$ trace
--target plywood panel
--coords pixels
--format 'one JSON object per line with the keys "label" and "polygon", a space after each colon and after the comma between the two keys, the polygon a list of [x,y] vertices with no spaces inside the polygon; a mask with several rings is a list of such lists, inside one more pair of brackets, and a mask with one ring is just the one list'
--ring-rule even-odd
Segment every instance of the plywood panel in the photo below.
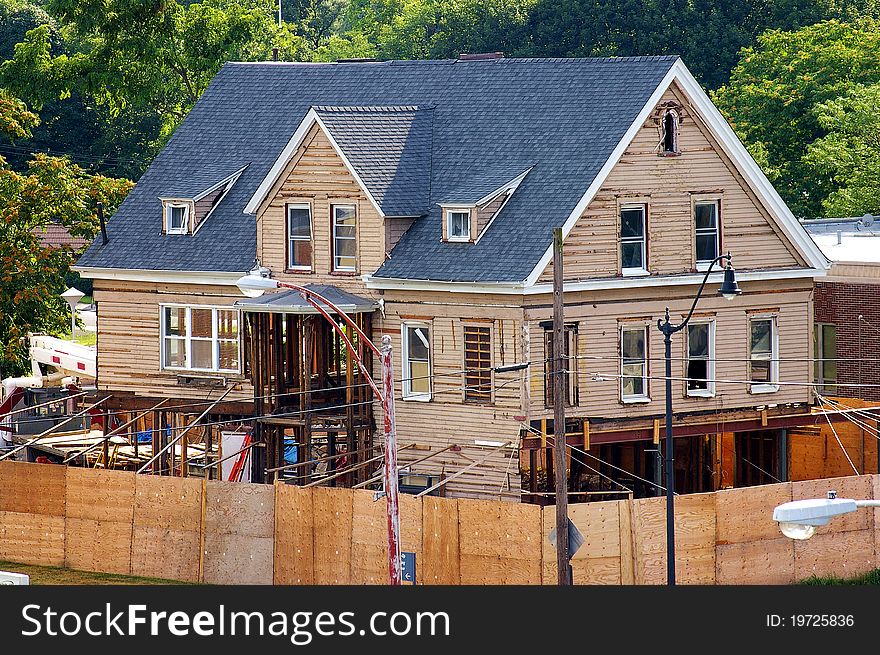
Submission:
{"label": "plywood panel", "polygon": [[314,584],[347,584],[350,578],[353,510],[353,496],[351,491],[346,489],[313,488],[314,526]]}
{"label": "plywood panel", "polygon": [[57,465],[2,461],[0,465],[0,511],[59,516],[64,516],[65,489],[66,485],[66,467]]}
{"label": "plywood panel", "polygon": [[275,488],[276,493],[275,524],[274,580],[276,584],[314,584],[313,549],[314,518],[312,503],[312,489],[302,489],[296,486],[279,484]]}
{"label": "plywood panel", "polygon": [[0,559],[15,562],[48,566],[64,566],[65,522],[63,517],[34,514],[0,511]]}
{"label": "plywood panel", "polygon": [[131,573],[137,576],[194,582],[199,582],[199,559],[200,531],[179,530],[141,525],[135,525],[132,532]]}
{"label": "plywood panel", "polygon": [[387,553],[388,534],[387,525],[386,503],[385,498],[375,501],[371,492],[352,492],[352,530],[350,584],[387,584],[389,572]]}
{"label": "plywood panel", "polygon": [[[584,537],[584,543],[572,559],[572,571],[575,584],[621,584],[620,557],[620,513],[617,500],[608,502],[580,503],[569,506],[569,517]],[[548,506],[543,509],[543,537],[541,541],[543,552],[543,580],[545,584],[557,584],[556,548],[549,542],[549,534],[556,527],[555,506]]]}
{"label": "plywood panel", "polygon": [[275,489],[271,486],[263,485],[209,481],[207,486],[205,534],[204,581],[210,584],[271,584],[273,580],[274,510]]}
{"label": "plywood panel", "polygon": [[132,521],[102,521],[86,518],[66,518],[65,567],[86,571],[131,574]]}
{"label": "plywood panel", "polygon": [[817,534],[808,540],[794,542],[795,562],[795,578],[799,581],[812,576],[828,576],[849,577],[869,571],[876,568],[875,547],[875,538],[872,530],[856,530],[821,534]]}
{"label": "plywood panel", "polygon": [[432,497],[423,497],[423,537],[422,580],[424,584],[459,584],[461,580],[460,567],[458,500]]}
{"label": "plywood panel", "polygon": [[716,584],[790,584],[795,581],[794,564],[794,545],[791,539],[780,536],[780,538],[747,542],[720,544],[716,547]]}
{"label": "plywood panel", "polygon": [[135,484],[136,474],[129,472],[98,470],[72,467],[67,469],[66,502],[67,517],[75,519],[89,519],[97,521],[126,523],[131,526],[133,515]]}
{"label": "plywood panel", "polygon": [[769,539],[777,539],[780,535],[778,525],[772,519],[773,507],[792,500],[792,485],[787,483],[727,490],[716,492],[717,530],[717,544],[741,543]]}

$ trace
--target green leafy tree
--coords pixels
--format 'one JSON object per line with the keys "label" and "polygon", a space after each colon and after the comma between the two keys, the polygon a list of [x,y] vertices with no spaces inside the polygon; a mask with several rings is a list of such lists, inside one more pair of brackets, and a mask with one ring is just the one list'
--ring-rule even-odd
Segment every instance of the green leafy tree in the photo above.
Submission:
{"label": "green leafy tree", "polygon": [[814,111],[819,125],[827,134],[809,145],[804,162],[815,169],[817,175],[827,178],[836,188],[823,201],[825,215],[834,217],[855,216],[870,213],[880,216],[880,83],[870,86],[856,85],[840,98],[817,105]]}
{"label": "green leafy tree", "polygon": [[761,36],[756,46],[745,49],[727,84],[714,94],[714,100],[751,151],[776,173],[776,188],[797,216],[814,217],[823,215],[826,201],[840,183],[828,172],[823,173],[814,161],[806,158],[810,145],[828,134],[831,123],[819,119],[828,112],[818,107],[847,95],[857,84],[872,85],[880,82],[880,22],[869,17],[850,23],[827,21],[792,32],[771,31]]}

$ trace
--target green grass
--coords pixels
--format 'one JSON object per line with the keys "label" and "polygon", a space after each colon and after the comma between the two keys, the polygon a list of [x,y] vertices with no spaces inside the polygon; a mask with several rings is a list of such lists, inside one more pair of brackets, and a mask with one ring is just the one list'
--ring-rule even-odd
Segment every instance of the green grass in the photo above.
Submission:
{"label": "green grass", "polygon": [[802,581],[800,584],[816,586],[845,585],[880,585],[880,569],[875,569],[864,574],[848,578],[842,578],[834,576],[829,576],[819,577],[814,575]]}
{"label": "green grass", "polygon": [[[78,328],[76,334],[76,338],[75,342],[80,345],[87,346],[95,346],[97,343],[97,331],[87,331],[81,328]],[[65,333],[57,338],[68,340],[68,342],[71,338],[70,333]]]}
{"label": "green grass", "polygon": [[29,565],[0,561],[0,570],[29,575],[31,585],[183,585],[189,583],[152,578],[144,578],[135,576],[88,572],[64,568]]}

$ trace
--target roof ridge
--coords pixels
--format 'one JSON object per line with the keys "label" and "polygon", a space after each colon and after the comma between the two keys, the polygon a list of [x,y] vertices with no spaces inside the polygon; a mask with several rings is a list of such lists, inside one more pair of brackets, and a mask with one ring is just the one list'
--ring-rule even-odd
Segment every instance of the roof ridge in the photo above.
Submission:
{"label": "roof ridge", "polygon": [[680,58],[680,55],[671,54],[653,55],[569,57],[505,57],[490,59],[414,59],[410,60],[398,59],[363,61],[306,62],[270,61],[228,61],[223,66],[287,66],[310,67],[345,66],[356,66],[393,65],[397,66],[416,65],[461,64],[502,63],[513,63],[584,62],[622,62],[645,61],[673,61]]}
{"label": "roof ridge", "polygon": [[391,113],[401,113],[428,110],[434,109],[434,106],[406,105],[316,105],[311,107],[317,111],[341,113],[346,112],[354,113],[358,112],[363,113],[378,113],[382,112]]}

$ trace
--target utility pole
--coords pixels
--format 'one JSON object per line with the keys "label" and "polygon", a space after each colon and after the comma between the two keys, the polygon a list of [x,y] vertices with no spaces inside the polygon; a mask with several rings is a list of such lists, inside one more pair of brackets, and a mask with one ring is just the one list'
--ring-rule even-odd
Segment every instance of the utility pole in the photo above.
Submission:
{"label": "utility pole", "polygon": [[400,547],[399,497],[398,486],[396,426],[395,427],[392,354],[391,337],[385,334],[382,339],[381,354],[381,368],[383,387],[383,405],[385,448],[384,471],[384,484],[387,503],[388,552],[389,564],[389,583],[398,587],[402,582],[402,569]]}
{"label": "utility pole", "polygon": [[556,517],[556,535],[558,584],[562,586],[570,585],[570,558],[569,554],[567,478],[566,462],[565,409],[567,376],[564,372],[567,368],[565,337],[563,291],[563,243],[562,228],[555,228],[553,232],[553,350],[552,373],[554,416],[554,454]]}

